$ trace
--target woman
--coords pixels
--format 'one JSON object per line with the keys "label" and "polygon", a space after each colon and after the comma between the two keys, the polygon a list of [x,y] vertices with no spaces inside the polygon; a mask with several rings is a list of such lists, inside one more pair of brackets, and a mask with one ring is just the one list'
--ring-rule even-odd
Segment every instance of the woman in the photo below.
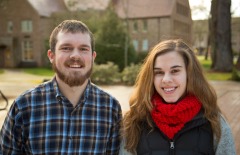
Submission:
{"label": "woman", "polygon": [[181,40],[169,40],[161,42],[154,47],[149,53],[138,75],[133,93],[130,99],[130,109],[125,115],[123,121],[124,126],[123,131],[124,141],[120,153],[124,155],[130,154],[145,155],[166,155],[170,154],[183,155],[204,154],[215,155],[236,155],[234,142],[229,125],[225,121],[217,104],[217,97],[214,90],[207,81],[203,74],[202,68],[192,50]]}

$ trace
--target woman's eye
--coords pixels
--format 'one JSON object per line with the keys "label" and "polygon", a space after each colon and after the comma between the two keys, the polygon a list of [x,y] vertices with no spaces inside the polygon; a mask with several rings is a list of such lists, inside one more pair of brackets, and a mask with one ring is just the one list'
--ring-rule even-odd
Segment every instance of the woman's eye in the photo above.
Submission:
{"label": "woman's eye", "polygon": [[163,75],[165,73],[161,71],[155,71],[154,74],[157,75]]}
{"label": "woman's eye", "polygon": [[173,70],[170,72],[174,73],[178,73],[180,71],[178,70]]}

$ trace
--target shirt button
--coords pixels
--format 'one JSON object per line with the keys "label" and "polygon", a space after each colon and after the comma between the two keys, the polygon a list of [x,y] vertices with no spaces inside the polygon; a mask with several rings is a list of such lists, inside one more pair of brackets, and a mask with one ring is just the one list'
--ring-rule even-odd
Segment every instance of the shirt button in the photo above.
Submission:
{"label": "shirt button", "polygon": [[58,102],[60,102],[61,104],[62,100],[62,99],[59,95],[57,98]]}

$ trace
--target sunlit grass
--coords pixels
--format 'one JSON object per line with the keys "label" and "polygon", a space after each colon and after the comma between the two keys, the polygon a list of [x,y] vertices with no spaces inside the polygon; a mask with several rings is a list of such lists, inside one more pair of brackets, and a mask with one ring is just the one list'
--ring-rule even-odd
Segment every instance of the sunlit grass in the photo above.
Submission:
{"label": "sunlit grass", "polygon": [[210,73],[208,72],[205,74],[207,79],[210,80],[218,80],[222,81],[231,80],[232,76],[232,73]]}
{"label": "sunlit grass", "polygon": [[0,74],[4,73],[4,70],[2,69],[0,69]]}
{"label": "sunlit grass", "polygon": [[[216,72],[211,71],[211,61],[209,57],[207,61],[206,59],[205,61],[204,56],[197,56],[197,57],[201,64],[203,68],[205,75],[208,80],[230,80],[232,76],[232,73],[228,73]],[[21,69],[25,72],[31,74],[42,76],[53,76],[54,74],[54,72],[49,68],[24,68],[26,69]],[[0,69],[0,75],[2,71],[3,72],[4,71]]]}
{"label": "sunlit grass", "polygon": [[206,59],[205,61],[204,56],[198,56],[198,60],[199,60],[204,70],[206,78],[209,80],[230,80],[232,76],[232,73],[215,72],[211,71],[211,61],[209,57],[207,61]]}
{"label": "sunlit grass", "polygon": [[31,74],[42,76],[53,76],[54,74],[53,70],[48,68],[23,68],[25,69],[21,69],[25,72]]}
{"label": "sunlit grass", "polygon": [[197,56],[197,57],[201,64],[204,70],[210,70],[211,65],[211,61],[208,57],[208,60],[205,60],[204,56]]}

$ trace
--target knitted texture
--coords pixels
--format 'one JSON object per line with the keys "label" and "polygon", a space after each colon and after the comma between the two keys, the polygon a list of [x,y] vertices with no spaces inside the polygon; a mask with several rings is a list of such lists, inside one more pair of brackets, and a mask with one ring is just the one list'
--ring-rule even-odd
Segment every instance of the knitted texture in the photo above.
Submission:
{"label": "knitted texture", "polygon": [[200,102],[196,97],[192,95],[188,95],[178,102],[174,104],[166,103],[163,102],[161,97],[157,94],[154,94],[152,98],[152,102],[154,106],[154,108],[151,113],[152,118],[155,123],[158,127],[169,139],[173,139],[176,133],[177,133],[183,128],[185,123],[189,122],[200,111],[201,107],[202,106]]}

